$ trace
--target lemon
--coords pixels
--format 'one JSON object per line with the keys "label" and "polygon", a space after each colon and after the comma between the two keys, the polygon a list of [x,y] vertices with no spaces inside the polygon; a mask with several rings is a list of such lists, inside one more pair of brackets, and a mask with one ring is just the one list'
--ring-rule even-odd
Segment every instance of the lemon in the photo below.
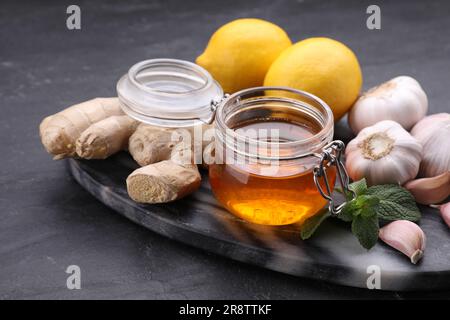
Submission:
{"label": "lemon", "polygon": [[196,63],[208,70],[212,75],[220,84],[225,92],[232,93],[245,88],[260,86],[263,84],[265,75],[271,64],[283,50],[292,45],[291,41],[285,31],[273,23],[259,19],[252,19],[248,18],[235,20],[220,27],[212,36],[204,52],[196,59]]}
{"label": "lemon", "polygon": [[326,102],[332,110],[336,121],[342,117],[351,107],[358,97],[362,84],[362,73],[356,56],[349,48],[340,42],[327,38],[310,38],[297,43],[283,51],[278,58],[274,61],[266,75],[264,83],[265,86],[285,86],[299,89],[314,94]]}

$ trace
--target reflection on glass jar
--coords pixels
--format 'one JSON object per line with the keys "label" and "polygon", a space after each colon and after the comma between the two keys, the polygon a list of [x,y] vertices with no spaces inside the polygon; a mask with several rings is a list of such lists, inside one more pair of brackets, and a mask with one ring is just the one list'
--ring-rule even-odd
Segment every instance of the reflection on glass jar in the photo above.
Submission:
{"label": "reflection on glass jar", "polygon": [[[331,141],[333,136],[333,117],[330,109],[323,101],[309,94],[292,89],[280,89],[254,88],[235,93],[218,107],[216,115],[216,142],[215,163],[210,166],[209,173],[212,190],[219,201],[232,213],[250,222],[268,225],[282,225],[294,223],[300,224],[323,208],[328,203],[319,193],[313,179],[313,167],[319,163],[318,155],[323,147]],[[334,167],[330,167],[326,172],[331,186],[334,186],[336,174]]]}

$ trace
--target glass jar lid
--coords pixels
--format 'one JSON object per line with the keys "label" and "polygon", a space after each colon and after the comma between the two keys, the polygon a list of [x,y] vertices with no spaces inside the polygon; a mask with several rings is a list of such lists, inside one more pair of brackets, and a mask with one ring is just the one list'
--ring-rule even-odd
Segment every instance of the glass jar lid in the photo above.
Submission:
{"label": "glass jar lid", "polygon": [[130,116],[142,122],[157,126],[170,127],[186,127],[204,123],[210,123],[214,115],[213,104],[221,100],[224,94],[220,86],[206,70],[196,64],[187,61],[174,59],[152,59],[139,62],[131,67],[127,73],[121,77],[117,84],[117,92],[123,111]]}

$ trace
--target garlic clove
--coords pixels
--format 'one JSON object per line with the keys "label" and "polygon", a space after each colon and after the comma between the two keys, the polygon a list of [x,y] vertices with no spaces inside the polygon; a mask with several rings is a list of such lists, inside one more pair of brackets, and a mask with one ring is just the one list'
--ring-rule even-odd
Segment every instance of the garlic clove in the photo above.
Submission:
{"label": "garlic clove", "polygon": [[356,138],[349,142],[345,151],[346,157],[346,161],[345,165],[349,175],[354,181],[366,178],[368,185],[385,184],[391,183],[402,184],[416,177],[419,169],[420,162],[422,155],[422,145],[397,123],[389,120],[385,120],[364,129],[358,134]]}
{"label": "garlic clove", "polygon": [[422,178],[409,181],[403,186],[407,189],[412,193],[416,201],[421,204],[433,204],[441,202],[447,198],[450,194],[450,170],[442,174],[435,177],[427,178]]}
{"label": "garlic clove", "polygon": [[365,128],[384,120],[392,120],[397,122],[407,130],[424,117],[428,109],[428,100],[426,95],[419,83],[411,77],[407,76],[399,76],[369,90],[359,97],[359,98],[353,106],[349,113],[348,121],[352,131],[356,134]]}
{"label": "garlic clove", "polygon": [[420,167],[419,175],[422,177],[434,177],[450,170],[450,113],[441,113],[426,117],[417,123],[412,130],[411,133],[423,146],[423,158]]}
{"label": "garlic clove", "polygon": [[382,241],[401,252],[410,258],[412,264],[416,264],[423,256],[426,245],[426,236],[420,227],[416,224],[407,220],[398,220],[393,222],[392,222],[380,229],[379,236]]}
{"label": "garlic clove", "polygon": [[434,208],[438,208],[440,212],[441,216],[446,224],[450,227],[450,202],[445,203],[440,205],[435,205],[431,204],[430,207]]}
{"label": "garlic clove", "polygon": [[438,206],[442,217],[445,223],[450,227],[450,202],[443,204],[439,206]]}

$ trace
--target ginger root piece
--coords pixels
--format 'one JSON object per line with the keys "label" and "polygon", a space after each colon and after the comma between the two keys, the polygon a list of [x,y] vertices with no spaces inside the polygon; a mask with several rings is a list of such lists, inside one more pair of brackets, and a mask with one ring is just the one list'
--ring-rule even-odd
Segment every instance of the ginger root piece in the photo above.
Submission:
{"label": "ginger root piece", "polygon": [[[169,159],[170,156],[175,146],[182,141],[190,141],[191,145],[195,145],[194,151],[197,152],[196,157],[196,163],[200,164],[202,161],[202,151],[212,140],[208,137],[203,141],[203,135],[208,130],[213,130],[211,125],[202,125],[202,129],[195,133],[197,136],[194,135],[195,130],[200,128],[167,128],[157,127],[145,124],[140,124],[136,130],[130,138],[129,143],[129,152],[137,163],[142,166]],[[210,132],[209,136],[214,134]]]}
{"label": "ginger root piece", "polygon": [[194,154],[190,143],[180,142],[173,149],[170,156],[170,160],[166,160],[145,166],[136,170],[127,177],[127,188],[129,196],[136,202],[145,203],[163,203],[173,201],[181,198],[197,190],[201,183],[201,177],[197,165],[193,164]]}
{"label": "ginger root piece", "polygon": [[129,143],[129,152],[137,163],[142,166],[169,159],[172,151],[177,142],[178,141],[172,141],[172,134],[177,129],[156,127],[145,124],[140,124],[134,133],[130,136]]}
{"label": "ginger root piece", "polygon": [[194,165],[187,166],[182,166],[171,160],[166,160],[142,167],[136,170],[129,175],[126,181],[127,185],[128,194],[134,201],[142,203],[165,203],[179,199],[195,191],[200,186],[201,178],[198,168]]}
{"label": "ginger root piece", "polygon": [[75,156],[76,152],[76,141],[83,131],[93,124],[106,118],[112,116],[124,114],[120,106],[118,98],[96,98],[91,100],[78,104],[72,106],[60,112],[46,118],[41,122],[39,130],[42,143],[47,151],[54,156],[54,159],[60,159],[68,157]]}
{"label": "ginger root piece", "polygon": [[95,123],[88,127],[79,137],[76,142],[76,153],[80,158],[89,159],[105,159],[111,155],[120,151],[127,149],[129,139],[138,126],[139,122],[126,115],[120,116],[112,116]]}

